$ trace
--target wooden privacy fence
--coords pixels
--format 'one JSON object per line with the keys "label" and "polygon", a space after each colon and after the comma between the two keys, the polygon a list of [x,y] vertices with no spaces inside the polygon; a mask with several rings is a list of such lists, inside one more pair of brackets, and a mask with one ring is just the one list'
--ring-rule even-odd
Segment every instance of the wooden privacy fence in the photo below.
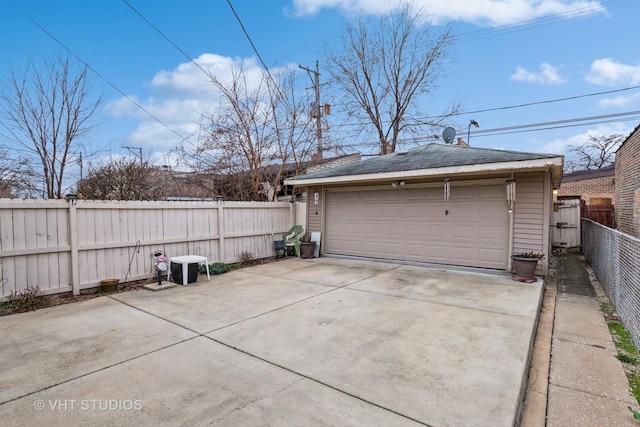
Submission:
{"label": "wooden privacy fence", "polygon": [[47,294],[73,291],[77,295],[81,289],[96,287],[101,279],[112,278],[137,280],[151,277],[154,273],[153,252],[162,251],[169,257],[189,254],[207,256],[210,263],[238,261],[241,253],[247,252],[258,258],[274,256],[273,239],[278,240],[295,222],[296,206],[287,202],[120,202],[45,200],[17,200],[1,199],[0,204],[0,300],[4,300],[12,291],[17,292],[36,285]]}

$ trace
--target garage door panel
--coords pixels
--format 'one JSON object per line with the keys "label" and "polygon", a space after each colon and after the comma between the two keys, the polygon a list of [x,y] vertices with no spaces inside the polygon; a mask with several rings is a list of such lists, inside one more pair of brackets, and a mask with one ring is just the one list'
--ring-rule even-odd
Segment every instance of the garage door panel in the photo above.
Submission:
{"label": "garage door panel", "polygon": [[471,266],[506,269],[506,253],[508,233],[504,184],[494,185],[474,185],[463,187],[452,186],[452,194],[449,201],[444,201],[442,187],[361,191],[328,192],[326,202],[326,252],[330,253]]}
{"label": "garage door panel", "polygon": [[476,250],[465,244],[459,242],[457,243],[452,243],[450,246],[450,257],[457,260],[471,259],[475,258]]}
{"label": "garage door panel", "polygon": [[[367,221],[363,221],[357,229],[361,233],[366,236],[371,235],[379,234],[380,232],[380,227],[378,222]],[[356,225],[355,223],[354,226]]]}
{"label": "garage door panel", "polygon": [[357,211],[358,216],[363,219],[373,219],[377,220],[380,216],[380,210],[378,206],[367,206],[367,207],[354,212],[354,215]]}
{"label": "garage door panel", "polygon": [[423,224],[417,223],[404,224],[402,236],[406,239],[424,240],[426,237],[425,228]]}
{"label": "garage door panel", "polygon": [[481,262],[485,262],[489,263],[496,262],[496,263],[501,261],[504,255],[503,251],[498,250],[494,250],[484,249],[480,251],[479,252],[479,259]]}
{"label": "garage door panel", "polygon": [[436,222],[427,224],[427,234],[431,240],[443,240],[449,237],[450,233],[448,224],[440,222]]}
{"label": "garage door panel", "polygon": [[400,253],[402,249],[402,244],[400,243],[396,243],[392,242],[382,241],[380,244],[381,251],[385,253],[386,254],[396,254],[396,255]]}
{"label": "garage door panel", "polygon": [[362,246],[363,242],[359,240],[345,239],[343,242],[343,246],[345,251],[352,252],[358,252],[362,250]]}
{"label": "garage door panel", "polygon": [[406,243],[402,245],[403,249],[403,253],[405,256],[418,257],[420,258],[424,256],[424,244],[421,242],[416,242],[414,243]]}
{"label": "garage door panel", "polygon": [[461,201],[465,200],[467,201],[471,200],[475,200],[477,195],[475,193],[476,188],[468,186],[452,186],[450,189],[450,200],[455,201]]}
{"label": "garage door panel", "polygon": [[380,252],[380,242],[376,241],[367,240],[362,242],[362,251],[371,254],[371,253],[375,254]]}
{"label": "garage door panel", "polygon": [[503,218],[503,213],[507,208],[506,204],[500,204],[482,203],[475,206],[477,216],[481,217],[483,222],[502,222]]}
{"label": "garage door panel", "polygon": [[450,228],[450,237],[455,240],[471,241],[475,240],[475,231],[477,227],[473,225],[469,224],[461,224]]}
{"label": "garage door panel", "polygon": [[424,207],[417,203],[412,203],[404,206],[403,205],[402,212],[396,212],[402,216],[405,220],[421,220],[424,216]]}
{"label": "garage door panel", "polygon": [[489,186],[483,186],[482,191],[478,192],[477,196],[478,200],[488,199],[495,200],[499,200],[506,201],[506,186],[502,185],[493,185]]}
{"label": "garage door panel", "polygon": [[382,220],[380,228],[380,235],[394,240],[402,234],[403,224],[402,224],[396,220],[392,221],[386,221]]}

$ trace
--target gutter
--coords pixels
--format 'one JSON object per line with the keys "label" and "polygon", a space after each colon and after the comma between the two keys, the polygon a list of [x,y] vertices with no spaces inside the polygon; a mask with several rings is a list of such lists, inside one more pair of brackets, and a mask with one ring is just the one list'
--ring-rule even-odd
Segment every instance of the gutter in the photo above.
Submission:
{"label": "gutter", "polygon": [[313,178],[295,177],[287,179],[283,182],[287,185],[301,186],[352,183],[369,183],[377,181],[417,178],[426,178],[459,174],[486,174],[502,172],[546,170],[550,170],[553,177],[554,188],[559,187],[562,177],[562,169],[564,161],[563,156],[531,160],[509,162],[487,163],[425,169],[388,172],[348,175],[343,175]]}

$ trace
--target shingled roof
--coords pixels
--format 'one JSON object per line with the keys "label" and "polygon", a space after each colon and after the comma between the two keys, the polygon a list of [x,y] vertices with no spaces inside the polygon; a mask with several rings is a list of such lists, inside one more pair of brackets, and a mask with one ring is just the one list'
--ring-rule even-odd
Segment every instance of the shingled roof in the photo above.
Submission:
{"label": "shingled roof", "polygon": [[599,169],[589,170],[582,170],[569,173],[563,175],[563,182],[569,182],[606,177],[611,176],[615,176],[615,164],[612,164]]}
{"label": "shingled roof", "polygon": [[401,177],[405,175],[418,176],[422,170],[427,175],[433,175],[438,171],[454,173],[466,169],[482,170],[482,165],[486,165],[488,169],[495,170],[502,169],[495,164],[508,164],[511,169],[517,168],[519,163],[524,167],[533,161],[538,166],[554,166],[559,168],[556,174],[560,177],[563,163],[562,156],[552,154],[520,152],[432,143],[428,145],[415,148],[406,152],[397,152],[329,169],[298,176],[287,180],[286,184],[303,185],[306,181],[318,183],[329,180],[336,183],[338,178],[342,177],[344,181],[353,181],[348,177],[360,176],[359,180],[380,178],[387,175]]}

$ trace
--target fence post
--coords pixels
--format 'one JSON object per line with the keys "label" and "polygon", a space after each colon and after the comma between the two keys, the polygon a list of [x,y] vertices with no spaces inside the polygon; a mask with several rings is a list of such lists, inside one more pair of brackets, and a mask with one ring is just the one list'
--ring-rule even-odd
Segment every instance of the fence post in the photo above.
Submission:
{"label": "fence post", "polygon": [[218,200],[217,212],[218,218],[218,247],[219,259],[218,261],[223,263],[227,261],[224,256],[225,247],[224,242],[224,221],[223,202]]}
{"label": "fence post", "polygon": [[78,240],[76,200],[74,199],[69,199],[69,221],[70,243],[70,252],[71,283],[74,296],[78,296],[80,293],[79,272],[78,257]]}

